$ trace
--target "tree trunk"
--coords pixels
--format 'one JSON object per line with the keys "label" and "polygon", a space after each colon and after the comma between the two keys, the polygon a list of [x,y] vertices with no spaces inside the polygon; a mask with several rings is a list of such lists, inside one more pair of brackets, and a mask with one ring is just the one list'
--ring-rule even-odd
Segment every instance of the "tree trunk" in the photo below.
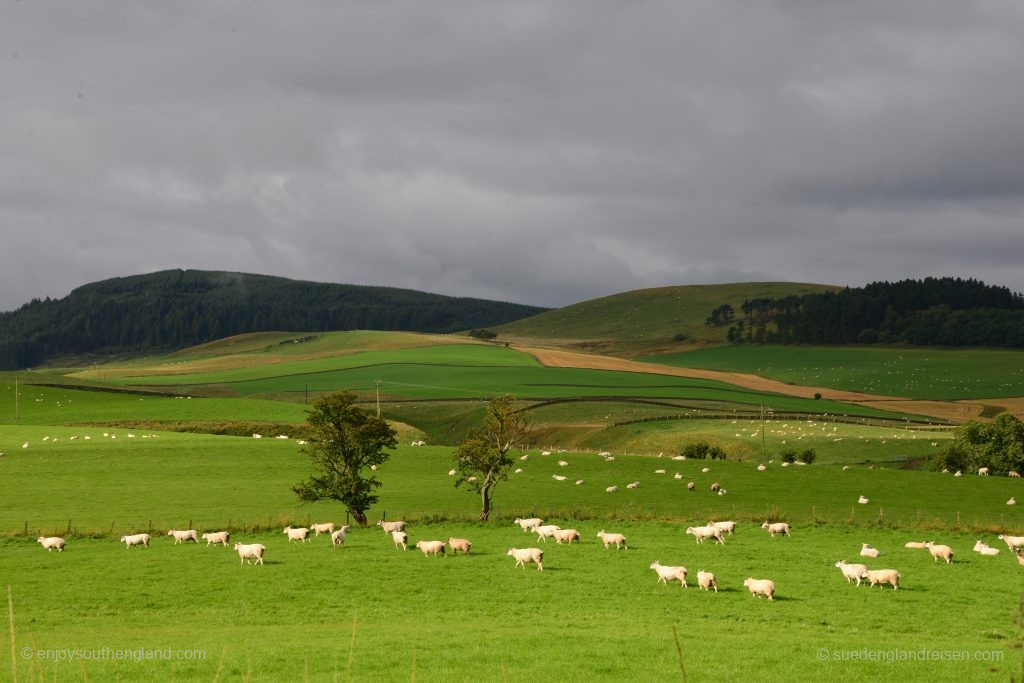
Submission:
{"label": "tree trunk", "polygon": [[491,507],[490,494],[490,486],[486,486],[481,489],[482,508],[480,515],[480,521],[488,521]]}
{"label": "tree trunk", "polygon": [[360,510],[355,510],[350,508],[349,511],[355,521],[361,526],[366,526],[367,522],[367,519],[364,511]]}

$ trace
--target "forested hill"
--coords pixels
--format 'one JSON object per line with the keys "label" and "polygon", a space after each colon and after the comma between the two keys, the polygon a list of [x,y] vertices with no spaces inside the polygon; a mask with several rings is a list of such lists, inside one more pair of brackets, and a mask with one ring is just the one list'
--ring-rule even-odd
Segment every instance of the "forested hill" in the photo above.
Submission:
{"label": "forested hill", "polygon": [[81,286],[62,299],[31,302],[14,311],[0,314],[0,369],[27,368],[64,355],[124,353],[177,349],[241,333],[276,330],[315,331],[365,329],[445,333],[500,324],[543,312],[543,308],[478,299],[449,297],[405,289],[320,283],[241,273],[183,270],[172,270],[137,276],[115,278]]}
{"label": "forested hill", "polygon": [[714,309],[706,322],[708,326],[728,326],[727,339],[733,343],[809,344],[837,345],[842,344],[903,343],[918,345],[978,346],[1024,348],[1024,297],[1004,287],[990,286],[974,279],[944,278],[927,278],[894,282],[876,282],[863,287],[780,298],[747,299],[736,312],[728,303]]}

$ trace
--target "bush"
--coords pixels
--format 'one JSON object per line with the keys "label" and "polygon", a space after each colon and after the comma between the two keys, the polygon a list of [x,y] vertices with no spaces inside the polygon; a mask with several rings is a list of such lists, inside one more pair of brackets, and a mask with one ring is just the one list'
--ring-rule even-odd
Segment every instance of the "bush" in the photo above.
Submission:
{"label": "bush", "polygon": [[672,338],[672,342],[682,342],[688,340],[688,335],[681,333],[676,333]]}
{"label": "bush", "polygon": [[798,455],[796,451],[792,449],[786,449],[780,452],[780,457],[783,462],[790,463],[794,462],[798,459]]}
{"label": "bush", "polygon": [[476,339],[485,340],[491,340],[496,338],[497,334],[491,330],[483,329],[474,329],[469,332],[469,336]]}
{"label": "bush", "polygon": [[727,456],[726,452],[718,446],[712,446],[706,442],[690,443],[684,447],[681,454],[688,459],[701,459],[726,460]]}

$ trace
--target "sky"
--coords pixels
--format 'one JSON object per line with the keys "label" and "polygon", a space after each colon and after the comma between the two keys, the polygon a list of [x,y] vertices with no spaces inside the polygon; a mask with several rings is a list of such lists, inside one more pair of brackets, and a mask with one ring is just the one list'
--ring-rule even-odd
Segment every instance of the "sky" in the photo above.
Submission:
{"label": "sky", "polygon": [[326,282],[391,286],[545,306],[560,306],[623,291],[655,286],[772,280],[859,286],[873,281],[936,276],[970,277],[1024,292],[1024,4],[1018,0],[650,0],[252,0],[109,1],[63,2],[0,0],[0,310],[11,310],[34,298],[60,298],[87,282],[174,268],[238,271]]}

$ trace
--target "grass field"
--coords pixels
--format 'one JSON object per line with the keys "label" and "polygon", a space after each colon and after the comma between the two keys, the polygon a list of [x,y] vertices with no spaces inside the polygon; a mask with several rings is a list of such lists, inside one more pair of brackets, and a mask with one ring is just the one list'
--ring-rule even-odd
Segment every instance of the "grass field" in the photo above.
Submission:
{"label": "grass field", "polygon": [[816,347],[739,345],[708,348],[685,353],[653,356],[643,359],[661,364],[754,374],[798,385],[818,386],[919,399],[948,400],[1021,396],[1024,380],[1024,352],[1010,350],[964,349],[959,350],[870,347]]}

